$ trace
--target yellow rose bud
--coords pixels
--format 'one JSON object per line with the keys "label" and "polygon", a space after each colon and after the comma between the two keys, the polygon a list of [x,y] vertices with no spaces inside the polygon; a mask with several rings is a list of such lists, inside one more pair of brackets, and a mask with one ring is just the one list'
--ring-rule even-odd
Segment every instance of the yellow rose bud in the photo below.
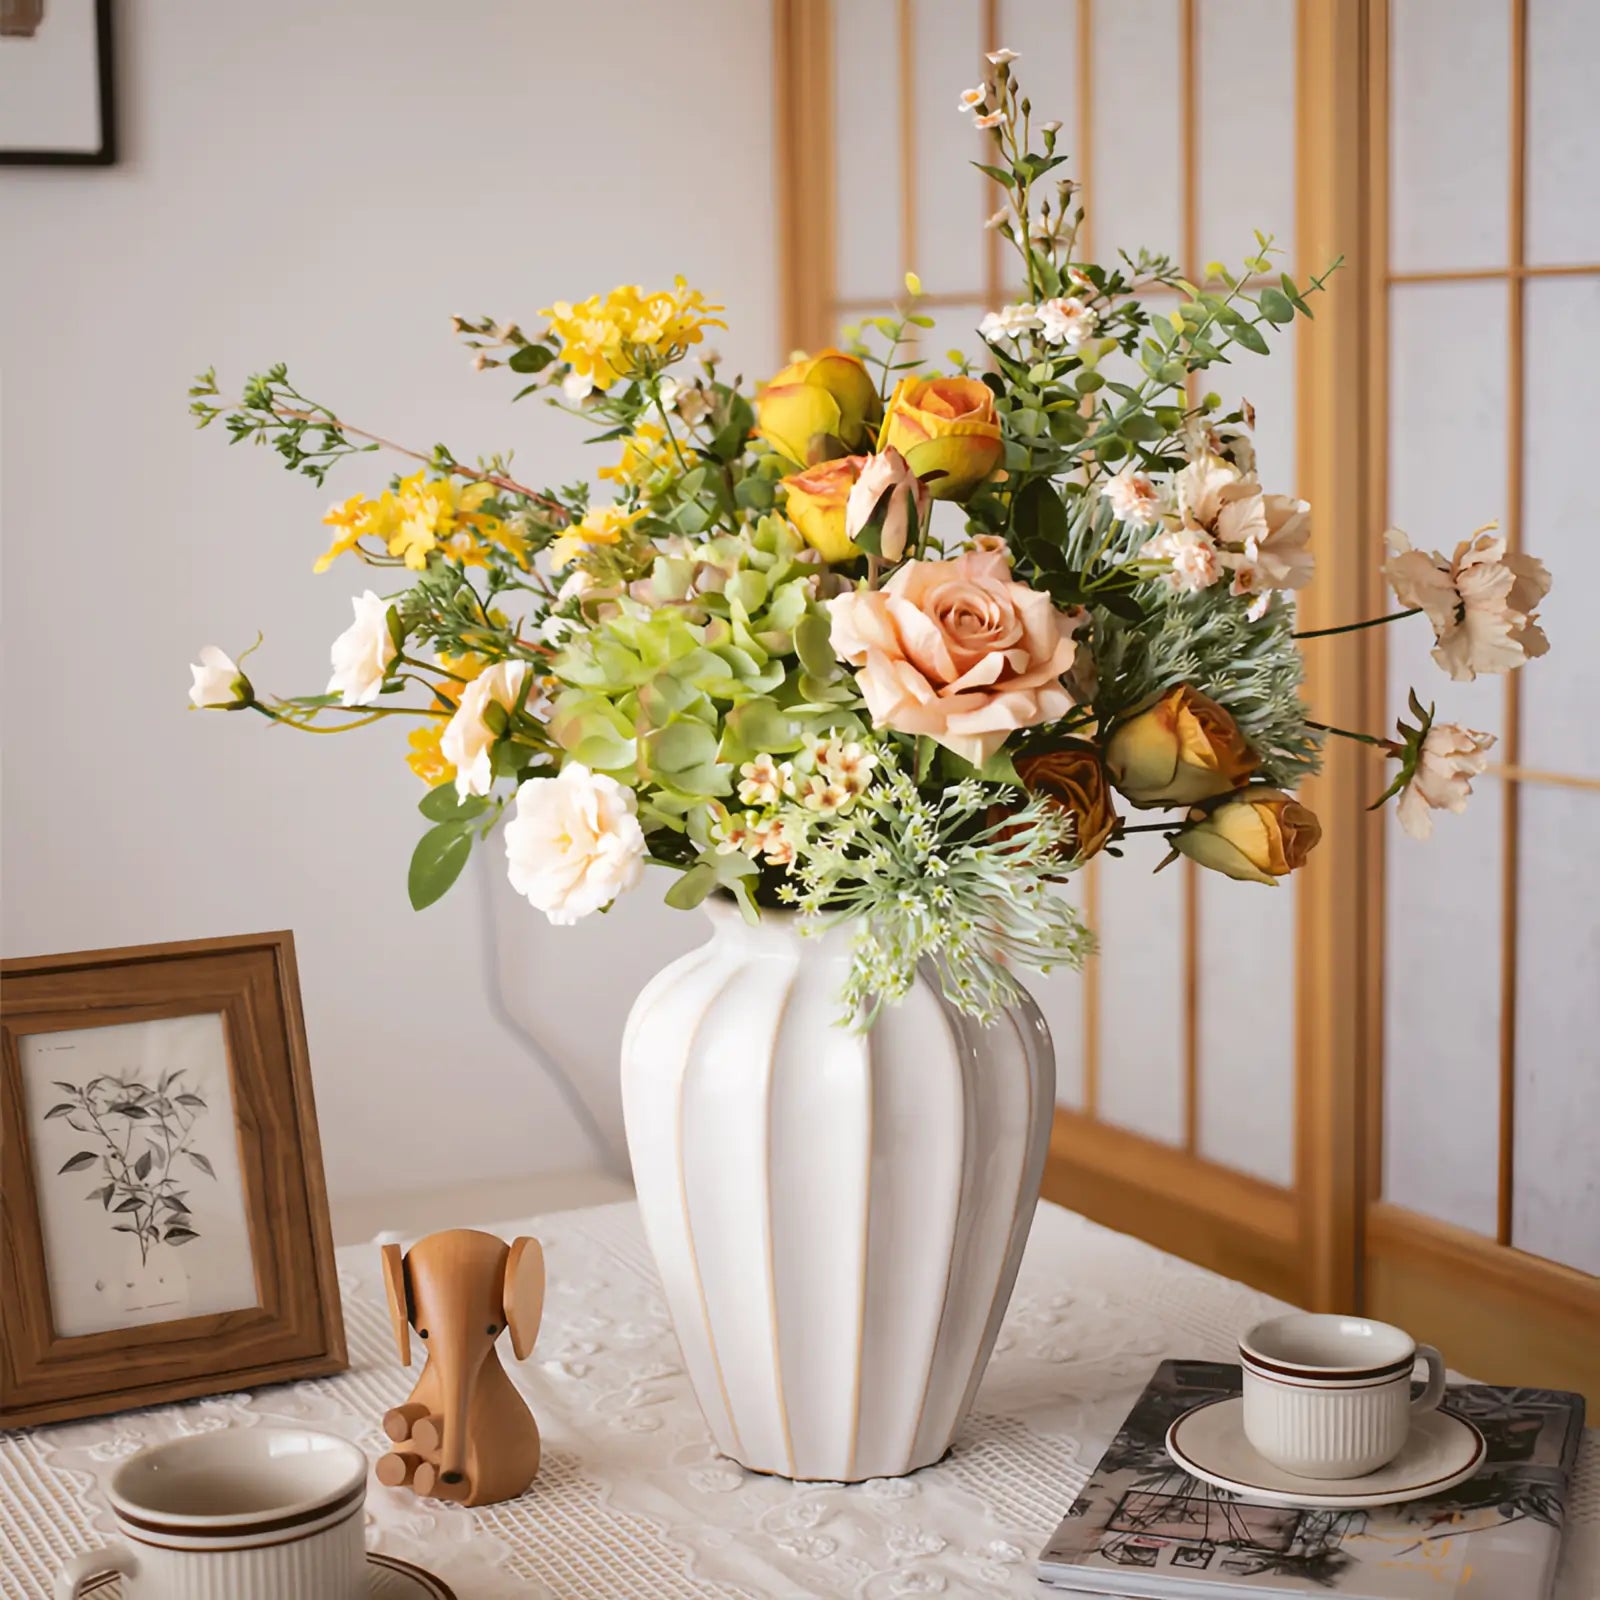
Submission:
{"label": "yellow rose bud", "polygon": [[879,415],[880,404],[876,388],[864,365],[854,357],[831,348],[796,361],[775,375],[756,397],[757,433],[779,453],[805,466],[826,458],[828,439],[840,440],[847,450],[860,450],[867,442],[870,428]]}
{"label": "yellow rose bud", "polygon": [[1016,756],[1014,765],[1026,791],[1047,797],[1073,816],[1076,856],[1085,860],[1099,852],[1109,839],[1119,820],[1113,805],[1111,792],[1100,756],[1091,745],[1073,741],[1059,749]]}
{"label": "yellow rose bud", "polygon": [[1280,791],[1265,788],[1250,790],[1217,806],[1200,822],[1180,833],[1173,841],[1174,849],[1205,867],[1236,879],[1270,884],[1302,866],[1322,835],[1319,821],[1309,809]]}
{"label": "yellow rose bud", "polygon": [[811,547],[815,549],[830,563],[848,560],[860,552],[846,532],[846,514],[849,495],[869,457],[853,456],[824,462],[781,480],[787,495],[786,514]]}
{"label": "yellow rose bud", "polygon": [[917,477],[927,479],[927,489],[934,498],[960,499],[995,472],[1004,456],[1001,431],[991,390],[980,380],[958,377],[928,379],[902,378],[892,395],[878,443],[879,450],[892,446],[900,451]]}
{"label": "yellow rose bud", "polygon": [[1260,762],[1226,710],[1186,684],[1171,689],[1141,712],[1118,724],[1105,745],[1105,765],[1117,789],[1135,805],[1148,807],[1195,804],[1243,786]]}

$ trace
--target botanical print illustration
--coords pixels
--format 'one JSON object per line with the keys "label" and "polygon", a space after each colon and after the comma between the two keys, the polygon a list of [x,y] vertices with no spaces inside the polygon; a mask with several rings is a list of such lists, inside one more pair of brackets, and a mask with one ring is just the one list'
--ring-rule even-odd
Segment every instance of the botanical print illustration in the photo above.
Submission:
{"label": "botanical print illustration", "polygon": [[98,1075],[83,1084],[54,1079],[54,1086],[67,1096],[45,1113],[45,1120],[63,1117],[67,1126],[85,1135],[85,1147],[68,1158],[59,1169],[61,1175],[98,1168],[99,1183],[85,1196],[112,1216],[112,1231],[135,1236],[143,1264],[156,1244],[185,1245],[198,1237],[195,1214],[178,1169],[183,1160],[214,1183],[217,1174],[208,1158],[192,1147],[197,1123],[208,1109],[204,1098],[184,1085],[185,1068],[161,1072],[153,1086],[127,1071],[118,1076]]}
{"label": "botanical print illustration", "polygon": [[223,1018],[214,1013],[28,1035],[21,1041],[28,1137],[47,1265],[52,1321],[58,1334],[68,1337],[248,1307],[258,1303]]}
{"label": "botanical print illustration", "polygon": [[1444,1407],[1474,1422],[1487,1442],[1486,1462],[1475,1477],[1430,1499],[1373,1510],[1294,1509],[1256,1505],[1190,1477],[1175,1466],[1164,1447],[1168,1427],[1191,1407],[1239,1392],[1239,1369],[1209,1362],[1163,1362],[1039,1560],[1045,1582],[1099,1592],[1093,1576],[1133,1567],[1163,1578],[1203,1577],[1222,1593],[1311,1594],[1327,1591],[1355,1600],[1543,1600],[1554,1568],[1565,1501],[1584,1417],[1583,1397],[1558,1391],[1473,1385],[1450,1389]]}

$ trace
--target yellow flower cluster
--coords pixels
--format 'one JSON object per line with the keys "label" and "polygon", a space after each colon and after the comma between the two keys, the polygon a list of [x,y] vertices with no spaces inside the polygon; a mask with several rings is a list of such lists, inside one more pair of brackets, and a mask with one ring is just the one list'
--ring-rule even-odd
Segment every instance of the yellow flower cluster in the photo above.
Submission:
{"label": "yellow flower cluster", "polygon": [[357,494],[329,510],[322,520],[337,530],[334,542],[315,564],[315,572],[324,572],[341,554],[357,548],[361,540],[370,538],[415,571],[425,568],[429,554],[437,550],[467,566],[487,566],[486,544],[498,544],[526,565],[521,542],[498,518],[480,508],[495,495],[492,485],[480,482],[463,483],[452,477],[429,479],[421,469],[375,499]]}
{"label": "yellow flower cluster", "polygon": [[560,359],[571,366],[573,378],[593,389],[606,389],[619,379],[662,368],[702,340],[705,327],[727,327],[712,314],[725,308],[707,303],[702,292],[690,289],[680,275],[671,290],[647,293],[637,286],[623,286],[575,305],[562,301],[539,312],[550,319],[549,334],[560,343]]}
{"label": "yellow flower cluster", "polygon": [[592,509],[577,523],[561,534],[550,547],[551,566],[556,572],[563,569],[590,547],[616,545],[639,517],[640,512],[629,512],[615,504]]}
{"label": "yellow flower cluster", "polygon": [[599,468],[598,477],[626,487],[643,488],[671,470],[676,464],[672,445],[661,425],[645,420],[635,423],[634,432],[624,440],[622,457],[615,466]]}

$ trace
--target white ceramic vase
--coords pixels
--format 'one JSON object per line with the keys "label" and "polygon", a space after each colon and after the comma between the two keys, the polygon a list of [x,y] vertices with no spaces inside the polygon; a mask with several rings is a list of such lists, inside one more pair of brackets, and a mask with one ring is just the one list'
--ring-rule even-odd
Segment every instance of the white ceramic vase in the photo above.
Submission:
{"label": "white ceramic vase", "polygon": [[1047,1025],[1027,998],[987,1028],[958,1013],[926,976],[864,1036],[838,1025],[840,986],[849,969],[850,927],[803,939],[791,915],[769,913],[753,928],[729,904],[710,902],[711,941],[665,968],[642,992],[629,1017],[622,1048],[622,1095],[628,1141],[643,1220],[694,1390],[718,1449],[753,1470],[801,1479],[852,1481],[908,1473],[943,1456],[970,1407],[1007,1306],[1035,1208],[1054,1106],[1054,1058]]}

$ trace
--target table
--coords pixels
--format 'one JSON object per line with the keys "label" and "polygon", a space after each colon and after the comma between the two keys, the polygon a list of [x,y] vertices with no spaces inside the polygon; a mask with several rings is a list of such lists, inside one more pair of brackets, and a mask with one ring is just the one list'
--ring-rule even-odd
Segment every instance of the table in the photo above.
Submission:
{"label": "table", "polygon": [[[513,1373],[541,1423],[545,1449],[541,1477],[521,1501],[469,1511],[371,1484],[368,1544],[433,1569],[465,1600],[620,1600],[715,1596],[754,1600],[885,1599],[902,1595],[1039,1596],[1032,1563],[1158,1360],[1171,1355],[1229,1359],[1238,1332],[1278,1307],[1277,1301],[1052,1205],[1042,1204],[993,1361],[952,1456],[915,1476],[846,1488],[755,1477],[715,1454],[688,1388],[634,1205],[626,1203],[495,1226],[493,1232],[538,1234],[547,1252],[550,1294],[535,1354]],[[375,1247],[363,1244],[337,1252],[352,1370],[336,1377],[0,1436],[0,1569],[5,1600],[49,1600],[49,1573],[67,1554],[114,1537],[100,1488],[120,1460],[146,1444],[185,1433],[272,1421],[318,1426],[358,1442],[375,1459],[385,1447],[377,1419],[406,1395],[412,1378],[396,1363]],[[1600,1451],[1593,1429],[1586,1435],[1557,1595],[1563,1600],[1591,1600],[1600,1590]]]}

